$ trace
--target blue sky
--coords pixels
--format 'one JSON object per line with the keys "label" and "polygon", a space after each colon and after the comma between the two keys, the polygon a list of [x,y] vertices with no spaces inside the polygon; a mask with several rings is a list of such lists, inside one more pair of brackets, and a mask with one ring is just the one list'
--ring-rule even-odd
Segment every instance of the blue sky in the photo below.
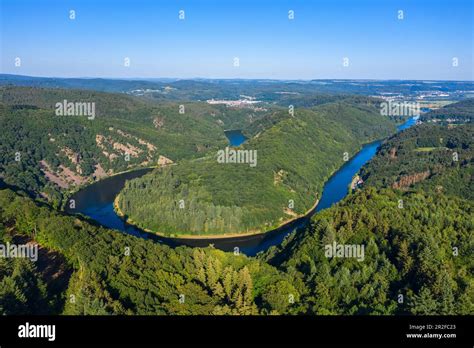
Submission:
{"label": "blue sky", "polygon": [[[137,77],[174,77],[304,79],[332,78],[385,79],[428,79],[473,80],[473,0],[467,0],[199,0],[82,0],[78,1],[42,0],[1,0],[1,72],[33,76],[130,78]],[[69,20],[69,10],[76,10],[76,20]],[[185,20],[179,20],[179,10],[185,10]],[[124,57],[130,57],[130,67],[124,67]],[[398,10],[404,11],[404,20],[397,19]],[[294,10],[294,20],[288,19],[288,10]],[[21,67],[15,67],[15,57],[21,58]],[[349,67],[343,67],[343,57],[349,58]],[[235,56],[239,58],[240,67],[233,66]],[[453,68],[452,63],[455,56],[460,64]]]}

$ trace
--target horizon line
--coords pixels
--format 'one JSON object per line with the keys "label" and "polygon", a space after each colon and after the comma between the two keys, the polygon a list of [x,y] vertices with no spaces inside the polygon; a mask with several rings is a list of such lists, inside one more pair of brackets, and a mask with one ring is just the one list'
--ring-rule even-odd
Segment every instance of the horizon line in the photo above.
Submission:
{"label": "horizon line", "polygon": [[145,81],[165,79],[170,80],[182,81],[205,80],[234,80],[253,81],[257,80],[264,81],[279,81],[283,82],[287,81],[296,82],[327,81],[418,81],[441,82],[474,82],[474,79],[468,80],[440,79],[421,79],[405,78],[407,79],[399,78],[380,79],[372,78],[349,78],[345,79],[337,78],[314,78],[306,79],[290,78],[286,79],[276,78],[253,78],[243,77],[245,78],[231,77],[115,77],[101,76],[101,77],[77,76],[73,77],[57,76],[24,75],[0,72],[0,76],[6,76],[4,75],[32,78],[70,79],[92,79],[113,80],[136,81],[145,80]]}

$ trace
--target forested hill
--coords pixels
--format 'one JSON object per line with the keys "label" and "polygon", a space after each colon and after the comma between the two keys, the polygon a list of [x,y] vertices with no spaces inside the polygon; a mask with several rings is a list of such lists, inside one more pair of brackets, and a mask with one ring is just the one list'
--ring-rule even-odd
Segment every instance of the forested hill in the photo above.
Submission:
{"label": "forested hill", "polygon": [[240,109],[229,109],[222,105],[210,105],[206,103],[190,102],[158,102],[145,98],[136,97],[122,93],[108,93],[91,90],[30,87],[12,86],[2,86],[0,90],[0,100],[2,104],[14,110],[29,109],[41,109],[55,111],[55,103],[61,103],[65,100],[69,102],[95,102],[95,119],[102,118],[126,119],[131,122],[138,123],[166,132],[185,132],[191,138],[206,135],[212,139],[215,132],[222,133],[222,129],[228,129],[243,128],[266,114],[266,110]]}
{"label": "forested hill", "polygon": [[[401,132],[386,142],[378,153],[362,172],[366,180],[361,188],[333,207],[320,212],[313,217],[309,227],[292,235],[279,247],[274,247],[261,257],[281,270],[292,274],[305,283],[308,292],[302,296],[310,313],[321,314],[391,314],[395,313],[428,314],[474,314],[474,265],[473,260],[474,204],[472,196],[472,125],[452,128],[426,125],[421,125]],[[335,244],[365,246],[364,259],[359,261],[353,257],[332,257],[325,254],[325,247]],[[413,185],[406,181],[407,186],[393,185],[397,178],[426,168],[437,168],[434,172],[422,177],[415,176],[421,180]],[[456,162],[451,161],[453,151],[459,151],[460,159]],[[428,149],[434,139],[441,149]]]}
{"label": "forested hill", "polygon": [[[0,121],[2,132],[0,143],[0,179],[9,185],[25,190],[58,205],[63,192],[111,174],[144,166],[154,166],[178,161],[182,159],[202,157],[209,151],[224,146],[227,142],[223,130],[230,128],[242,128],[273,110],[257,111],[225,108],[204,103],[156,103],[121,94],[114,94],[91,91],[6,86],[0,88]],[[95,115],[58,116],[55,112],[55,104],[65,101],[73,103],[94,103]]]}
{"label": "forested hill", "polygon": [[[257,151],[257,162],[254,167],[246,163],[219,163],[216,154],[197,161],[187,161],[128,182],[119,197],[119,209],[133,222],[144,228],[169,235],[191,235],[262,232],[272,229],[285,221],[305,212],[312,207],[321,191],[323,184],[336,169],[350,156],[356,153],[363,143],[385,137],[395,131],[395,125],[369,104],[341,102],[323,104],[313,109],[295,109],[294,118],[284,111],[262,118],[258,127],[249,126],[258,134],[242,146],[240,150]],[[155,211],[160,211],[160,216],[155,215]]]}
{"label": "forested hill", "polygon": [[130,80],[111,79],[101,78],[62,78],[40,77],[5,74],[0,74],[0,85],[5,86],[18,86],[39,88],[52,89],[73,89],[90,90],[113,93],[122,93],[126,91],[133,90],[141,88],[156,89],[164,85],[158,81]]}
{"label": "forested hill", "polygon": [[[376,118],[368,119],[365,115],[374,113],[374,108],[379,109],[379,111],[381,99],[359,96],[333,95],[335,96],[308,95],[304,96],[284,95],[278,102],[279,105],[284,105],[287,112],[277,112],[269,113],[246,126],[243,130],[248,137],[252,137],[289,117],[289,106],[293,107],[293,113],[297,114],[298,110],[307,109],[323,114],[329,119],[337,119],[338,122],[345,123],[345,127],[358,132],[361,137],[367,137],[371,138],[374,134],[363,134],[363,132],[375,132],[379,131],[373,126],[386,127],[387,123],[370,124],[370,122],[380,122],[381,120]],[[356,108],[358,112],[349,118],[344,111],[346,107]]]}
{"label": "forested hill", "polygon": [[[60,282],[49,277],[44,267],[52,261],[46,254],[36,263],[14,259],[1,259],[0,286],[0,314],[75,314],[79,315],[134,314],[151,315],[182,314],[193,315],[246,314],[474,314],[473,296],[474,286],[472,275],[472,203],[440,194],[434,198],[422,193],[403,193],[388,189],[377,192],[371,188],[352,195],[342,204],[319,213],[314,218],[311,230],[297,234],[271,262],[208,248],[204,249],[183,247],[173,248],[92,225],[80,218],[62,215],[45,206],[39,207],[30,199],[18,195],[9,190],[0,190],[0,241],[6,242],[18,235],[36,241],[48,253],[56,253],[63,263],[48,269],[73,271],[62,276]],[[321,246],[334,240],[340,243],[366,243],[364,261],[340,258],[327,259]],[[397,207],[400,199],[406,201],[404,210]],[[453,255],[453,247],[458,248],[460,254]]]}
{"label": "forested hill", "polygon": [[[282,245],[257,258],[253,258],[208,248],[170,247],[90,224],[82,218],[63,214],[9,190],[0,190],[0,243],[25,240],[41,245],[39,261],[33,264],[29,260],[0,258],[0,314],[70,314],[87,315],[126,314],[160,315],[173,314],[205,315],[228,314],[453,314],[473,315],[474,311],[473,215],[474,201],[460,198],[457,191],[438,190],[434,177],[427,177],[423,188],[417,186],[402,190],[386,187],[377,180],[372,185],[369,179],[362,188],[337,205],[316,214],[307,230],[297,232]],[[421,125],[414,128],[420,138],[439,135],[456,145],[455,149],[470,149],[471,130],[465,126],[451,129]],[[313,119],[319,126],[340,131],[343,127],[336,118],[328,124],[316,116],[314,111],[306,111],[296,117],[300,121],[283,120],[276,125],[283,125],[303,139],[296,126]],[[365,246],[364,259],[327,257],[323,246],[333,243]],[[411,128],[386,142],[400,142],[398,155],[402,157],[402,148],[411,148]],[[282,128],[271,127],[263,131],[257,139],[266,139],[266,132],[283,132]],[[468,166],[458,166],[456,170],[465,171]],[[376,158],[385,155],[380,151]]]}
{"label": "forested hill", "polygon": [[106,93],[88,90],[43,88],[10,86],[0,87],[0,99],[2,103],[15,109],[20,109],[24,108],[35,109],[55,110],[56,103],[61,103],[65,100],[72,102],[94,102],[96,106],[96,117],[101,118],[106,117],[125,118],[136,121],[142,121],[149,115],[151,107],[150,103],[127,95]]}
{"label": "forested hill", "polygon": [[474,98],[471,98],[447,105],[439,109],[433,110],[429,112],[422,115],[421,118],[422,121],[434,121],[444,123],[472,123],[474,120]]}
{"label": "forested hill", "polygon": [[[474,314],[473,241],[473,222],[474,206],[473,202],[439,193],[434,195],[423,191],[407,192],[369,187],[347,197],[342,203],[318,213],[313,218],[310,226],[304,231],[298,231],[278,249],[270,250],[267,255],[269,263],[294,276],[306,285],[307,292],[301,297],[309,314],[420,314],[424,315],[457,314]],[[345,246],[364,246],[364,258],[360,261],[354,257],[327,257],[326,248],[335,244]]]}
{"label": "forested hill", "polygon": [[474,201],[474,124],[469,124],[450,127],[428,124],[423,124],[404,131],[393,137],[383,144],[377,154],[368,165],[362,168],[361,175],[365,186],[390,187],[405,190],[421,188],[428,192],[441,191],[449,195],[456,195]]}
{"label": "forested hill", "polygon": [[[36,263],[23,259],[0,259],[0,315],[27,314],[114,315],[218,315],[295,313],[302,310],[298,302],[302,284],[296,284],[291,277],[258,260],[210,248],[200,249],[181,247],[175,249],[153,242],[92,225],[76,217],[63,215],[45,206],[39,207],[31,199],[20,196],[9,190],[0,190],[0,242],[10,241],[13,236],[27,238],[40,244],[44,252],[57,254],[63,263],[59,268],[72,269],[73,273],[61,278],[66,282],[65,288],[61,286],[44,271],[45,263],[54,271],[50,264],[51,258],[46,255],[41,256]],[[295,305],[288,301],[289,295],[295,299]]]}

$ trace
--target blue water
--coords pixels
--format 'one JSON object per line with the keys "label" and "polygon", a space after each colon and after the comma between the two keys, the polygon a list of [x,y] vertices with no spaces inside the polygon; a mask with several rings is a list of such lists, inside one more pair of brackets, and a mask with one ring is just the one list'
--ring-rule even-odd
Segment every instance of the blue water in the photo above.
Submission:
{"label": "blue water", "polygon": [[97,205],[89,207],[80,212],[88,216],[94,220],[100,222],[104,226],[111,229],[115,229],[120,230],[132,235],[145,238],[148,237],[148,233],[144,232],[137,228],[133,226],[128,224],[116,214],[113,207],[113,203],[108,203],[104,205]]}
{"label": "blue water", "polygon": [[229,144],[236,147],[239,146],[244,143],[247,139],[242,133],[240,130],[229,130],[224,132],[229,141]]}
{"label": "blue water", "polygon": [[353,178],[358,172],[362,166],[366,164],[375,154],[380,144],[380,140],[366,145],[349,161],[340,168],[326,183],[324,187],[320,202],[318,204],[316,211],[319,211],[328,208],[341,200],[347,195],[350,184]]}
{"label": "blue water", "polygon": [[88,186],[74,194],[71,198],[75,200],[75,209],[66,208],[67,213],[79,213],[84,215],[99,223],[99,224],[108,228],[119,230],[138,237],[147,238],[151,235],[133,226],[128,224],[115,213],[113,206],[113,202],[116,196],[122,189],[126,180],[130,180],[134,178],[142,176],[153,169],[147,168],[145,169],[140,169],[110,177]]}
{"label": "blue water", "polygon": [[419,118],[419,116],[417,116],[409,119],[405,122],[397,127],[397,131],[399,132],[406,129],[411,127],[411,126],[415,125],[417,121]]}
{"label": "blue water", "polygon": [[[126,223],[114,213],[113,201],[124,185],[126,180],[141,176],[152,169],[143,169],[118,175],[93,184],[81,190],[72,197],[76,202],[76,210],[66,210],[70,213],[80,213],[89,217],[100,224],[106,227],[119,230],[131,235],[164,243],[172,246],[183,245],[202,247],[212,244],[217,248],[228,251],[238,247],[240,251],[251,257],[272,246],[281,244],[286,236],[296,229],[300,229],[307,226],[313,214],[329,207],[343,199],[348,193],[349,186],[354,176],[359,172],[360,168],[374,156],[381,142],[378,141],[364,145],[358,153],[345,164],[325,183],[319,204],[312,213],[274,231],[259,235],[244,237],[221,239],[191,240],[163,238],[143,231]],[[240,146],[246,139],[240,131],[232,131],[230,136],[226,133],[232,146]],[[416,123],[417,118],[411,118],[397,128],[401,131],[410,127]]]}

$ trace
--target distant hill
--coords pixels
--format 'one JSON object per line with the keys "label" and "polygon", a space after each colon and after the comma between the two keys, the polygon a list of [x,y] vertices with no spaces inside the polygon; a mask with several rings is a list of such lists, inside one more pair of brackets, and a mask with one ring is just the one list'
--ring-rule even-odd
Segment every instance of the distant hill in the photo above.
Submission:
{"label": "distant hill", "polygon": [[0,85],[9,85],[29,87],[55,88],[66,89],[81,89],[108,92],[123,92],[141,88],[149,88],[151,89],[163,87],[163,83],[143,80],[127,80],[98,78],[65,78],[43,77],[35,77],[18,75],[0,74]]}
{"label": "distant hill", "polygon": [[451,104],[445,106],[439,109],[433,110],[420,116],[422,121],[427,121],[445,123],[472,123],[474,120],[474,98],[464,100]]}
{"label": "distant hill", "polygon": [[318,105],[322,99],[330,99],[337,95],[355,95],[376,96],[399,95],[410,96],[428,91],[447,93],[456,92],[450,99],[459,100],[468,95],[470,91],[474,90],[474,81],[424,81],[402,80],[312,80],[308,81],[300,80],[230,79],[137,79],[131,80],[99,78],[57,78],[35,77],[6,74],[0,74],[0,86],[7,85],[68,89],[84,89],[108,92],[133,94],[160,101],[204,101],[208,99],[238,99],[244,95],[270,103],[275,103],[286,107],[290,104],[301,107],[306,107]]}
{"label": "distant hill", "polygon": [[130,120],[143,121],[143,112],[152,107],[152,103],[130,96],[119,94],[104,93],[92,90],[33,87],[13,86],[2,86],[0,89],[0,100],[4,105],[9,106],[15,109],[32,106],[41,109],[50,110],[54,111],[56,103],[66,100],[73,102],[94,102],[97,116],[97,118],[102,117],[126,118]]}

